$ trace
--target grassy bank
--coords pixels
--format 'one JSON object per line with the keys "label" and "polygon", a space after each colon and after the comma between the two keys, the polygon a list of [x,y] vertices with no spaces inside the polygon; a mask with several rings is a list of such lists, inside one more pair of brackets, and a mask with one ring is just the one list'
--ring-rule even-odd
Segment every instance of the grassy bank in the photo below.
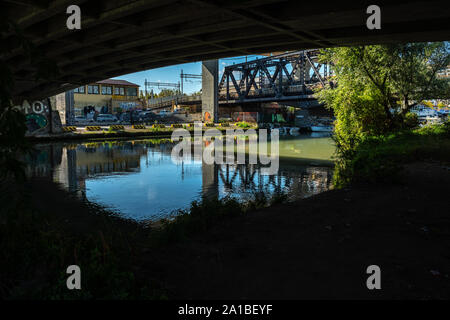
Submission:
{"label": "grassy bank", "polygon": [[[111,213],[91,203],[83,203],[60,190],[52,189],[45,182],[34,187],[44,188],[65,205],[49,204],[49,209],[35,208],[29,186],[3,182],[2,187],[2,203],[8,203],[1,209],[0,240],[0,251],[2,256],[0,268],[0,296],[4,299],[80,299],[103,298],[107,299],[160,298],[165,296],[158,284],[147,280],[142,282],[133,272],[136,255],[134,244],[142,235],[142,230],[137,224],[117,218]],[[69,291],[66,287],[66,268],[72,264],[79,265],[82,271],[82,290]]]}
{"label": "grassy bank", "polygon": [[[268,198],[262,194],[257,194],[252,202],[240,203],[234,199],[212,200],[192,203],[189,210],[179,212],[173,219],[166,219],[157,224],[141,224],[121,218],[95,204],[81,201],[65,191],[57,188],[50,180],[40,180],[21,184],[5,181],[0,182],[1,213],[0,220],[0,297],[6,299],[171,299],[172,295],[158,275],[158,264],[153,267],[154,251],[164,251],[162,255],[172,259],[165,250],[173,250],[169,245],[184,243],[194,240],[198,234],[209,234],[216,228],[234,223],[233,229],[241,227],[241,222],[248,218],[249,214],[285,200],[283,194]],[[353,158],[341,163],[336,172],[342,185],[363,181],[376,182],[395,179],[400,176],[402,164],[419,160],[429,160],[450,161],[450,132],[448,124],[400,132],[387,136],[369,137],[359,144]],[[333,202],[309,200],[293,205],[289,210],[296,213],[291,218],[304,215],[296,212],[305,208],[305,204],[310,204],[310,211],[316,214],[318,205],[324,206],[322,214],[328,213],[332,219],[337,219],[333,210],[339,208],[338,212],[347,212],[347,201],[342,202],[342,196],[334,199],[332,192],[321,196],[332,198]],[[79,265],[82,271],[82,290],[69,291],[66,287],[66,268],[72,264]],[[252,239],[262,238],[254,243],[263,242],[269,232],[279,232],[281,237],[290,223],[281,227],[269,222],[261,234],[250,227],[248,231],[257,233]],[[361,207],[350,212],[359,212],[367,201],[356,192],[354,202],[361,203]],[[318,227],[322,222],[313,221],[306,229]],[[398,195],[386,203],[394,203],[403,194],[401,189]],[[284,219],[274,207],[277,219]],[[292,235],[297,237],[298,231],[292,230]],[[234,255],[230,255],[229,261],[235,261]],[[284,242],[279,245],[284,248]]]}
{"label": "grassy bank", "polygon": [[349,158],[337,160],[334,181],[335,186],[340,187],[353,183],[366,182],[374,183],[397,180],[401,173],[403,164],[419,160],[427,160],[429,159],[446,162],[450,161],[450,121],[443,124],[428,126],[416,129],[402,131],[388,135],[374,136],[367,137],[359,143]]}
{"label": "grassy bank", "polygon": [[[72,141],[82,140],[84,141],[91,140],[106,140],[122,138],[126,139],[142,137],[153,137],[157,138],[166,137],[171,137],[173,131],[177,129],[172,127],[154,127],[156,128],[140,129],[110,130],[89,131],[81,132],[68,132],[56,134],[37,136],[28,136],[26,140],[33,142],[37,142]],[[257,128],[249,125],[242,127],[239,125],[234,126],[215,126],[211,127],[207,126],[202,127],[202,132],[208,129],[215,128],[224,134],[226,130],[233,129],[242,129]],[[183,128],[187,130],[192,134],[195,128],[184,125]]]}
{"label": "grassy bank", "polygon": [[[133,221],[123,219],[95,204],[81,201],[73,195],[55,186],[52,182],[39,180],[23,184],[1,182],[2,206],[0,219],[0,254],[2,262],[0,266],[0,298],[5,299],[163,299],[171,298],[164,286],[147,266],[143,268],[143,261],[153,249],[160,248],[166,245],[187,240],[191,237],[225,221],[243,216],[249,211],[282,201],[285,196],[279,195],[269,199],[262,195],[258,195],[255,200],[244,204],[233,199],[213,200],[192,203],[190,210],[180,212],[173,219],[161,221],[157,224],[140,224]],[[68,265],[80,265],[82,276],[82,290],[68,290],[66,286],[67,275],[66,270]],[[41,190],[35,193],[36,187]]]}

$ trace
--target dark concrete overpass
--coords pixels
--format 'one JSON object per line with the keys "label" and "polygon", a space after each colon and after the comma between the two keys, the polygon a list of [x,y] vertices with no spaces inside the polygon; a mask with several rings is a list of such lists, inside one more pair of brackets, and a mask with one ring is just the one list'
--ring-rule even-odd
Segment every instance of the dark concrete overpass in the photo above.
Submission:
{"label": "dark concrete overpass", "polygon": [[[3,44],[12,51],[2,57],[13,69],[17,97],[40,98],[74,88],[80,85],[128,73],[182,63],[258,53],[349,45],[400,42],[450,40],[450,14],[447,1],[381,0],[376,2],[382,9],[382,30],[370,30],[366,29],[366,8],[375,1],[339,0],[331,4],[321,1],[275,0],[80,0],[2,0],[1,12],[18,25],[42,53],[56,62],[61,74],[53,80],[34,81],[31,76],[34,67],[14,41],[7,36]],[[67,30],[66,25],[66,8],[73,4],[81,6],[81,30]]]}

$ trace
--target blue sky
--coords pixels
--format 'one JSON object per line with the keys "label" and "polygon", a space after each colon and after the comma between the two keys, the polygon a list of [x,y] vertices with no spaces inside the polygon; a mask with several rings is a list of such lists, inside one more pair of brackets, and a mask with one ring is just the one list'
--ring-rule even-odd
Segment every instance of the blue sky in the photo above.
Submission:
{"label": "blue sky", "polygon": [[[201,74],[201,62],[195,62],[148,70],[116,77],[113,79],[120,79],[129,81],[141,85],[140,90],[144,90],[144,83],[145,79],[152,82],[163,82],[178,83],[180,80],[181,69],[184,73],[197,74]],[[190,93],[198,91],[201,89],[201,79],[188,79],[184,81],[184,93],[190,94]],[[229,65],[245,62],[245,56],[237,57],[221,59],[219,61],[219,71],[220,69],[219,79],[222,75],[225,65]],[[250,56],[247,56],[248,61],[254,60],[263,57],[261,56],[254,55]],[[161,90],[157,88],[153,88],[154,92],[157,93]]]}

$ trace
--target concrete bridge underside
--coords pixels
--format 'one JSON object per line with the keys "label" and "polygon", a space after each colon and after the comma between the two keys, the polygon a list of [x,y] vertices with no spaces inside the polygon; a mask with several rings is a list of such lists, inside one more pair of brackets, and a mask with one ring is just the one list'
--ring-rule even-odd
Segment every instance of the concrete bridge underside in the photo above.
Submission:
{"label": "concrete bridge underside", "polygon": [[[450,40],[450,13],[447,8],[447,1],[409,1],[380,0],[375,3],[381,7],[382,30],[367,30],[366,25],[366,9],[373,1],[340,0],[330,4],[322,1],[276,0],[98,0],[94,1],[78,0],[3,0],[0,12],[8,19],[16,23],[33,42],[38,50],[56,63],[61,73],[52,80],[34,80],[32,76],[35,68],[11,36],[7,35],[2,45],[7,45],[10,52],[2,57],[13,69],[13,76],[16,82],[15,97],[41,98],[96,81],[138,71],[194,61],[201,61],[233,56],[337,46],[399,42],[436,41]],[[81,9],[81,30],[67,30],[66,25],[67,15],[66,10],[69,5],[79,5]]]}

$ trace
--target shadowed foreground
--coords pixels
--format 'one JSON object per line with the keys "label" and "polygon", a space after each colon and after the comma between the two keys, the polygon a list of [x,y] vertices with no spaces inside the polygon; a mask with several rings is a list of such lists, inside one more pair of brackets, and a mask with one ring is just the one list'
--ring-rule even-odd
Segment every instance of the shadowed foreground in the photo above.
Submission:
{"label": "shadowed foreground", "polygon": [[[220,299],[224,298],[271,299],[304,299],[329,298],[333,299],[400,298],[426,299],[431,298],[450,298],[450,222],[448,194],[447,188],[450,184],[450,167],[437,163],[407,165],[403,184],[386,186],[361,186],[351,189],[331,191],[288,205],[281,205],[254,212],[241,221],[229,221],[227,225],[214,228],[205,235],[200,235],[193,241],[162,249],[149,258],[152,264],[157,263],[160,274],[175,298],[195,298]],[[373,264],[380,266],[382,274],[381,281],[382,290],[371,291],[366,288],[366,268]]]}
{"label": "shadowed foreground", "polygon": [[[435,161],[407,165],[401,183],[386,185],[360,185],[349,189],[330,191],[298,202],[262,209],[237,218],[229,218],[188,240],[156,248],[148,242],[148,232],[132,224],[118,221],[106,226],[121,238],[138,232],[137,242],[130,242],[131,259],[122,258],[121,263],[129,263],[138,283],[155,280],[162,284],[169,299],[231,299],[322,299],[410,298],[415,299],[450,298],[450,223],[448,193],[450,182],[449,166]],[[65,226],[72,231],[96,235],[106,220],[100,216],[86,219],[83,206],[70,203],[62,195],[62,190],[49,192],[49,186],[41,182],[40,188],[33,188],[33,206],[42,212],[51,212],[65,206],[59,213]],[[381,290],[369,291],[366,287],[366,268],[373,264],[381,267]]]}

